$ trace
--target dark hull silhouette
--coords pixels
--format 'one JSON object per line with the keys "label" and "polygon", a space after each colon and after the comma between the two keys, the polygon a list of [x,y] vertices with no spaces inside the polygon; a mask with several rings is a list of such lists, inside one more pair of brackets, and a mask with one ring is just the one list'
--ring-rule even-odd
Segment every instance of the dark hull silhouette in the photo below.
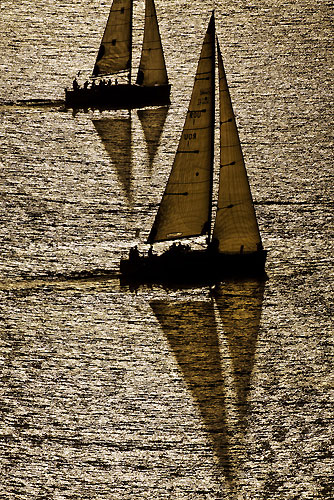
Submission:
{"label": "dark hull silhouette", "polygon": [[106,85],[102,87],[98,85],[93,88],[80,88],[73,90],[69,90],[65,89],[65,103],[67,107],[76,108],[122,109],[126,109],[139,108],[147,106],[153,106],[166,105],[170,104],[170,93],[171,85],[142,86],[129,84],[119,84],[110,86]]}
{"label": "dark hull silhouette", "polygon": [[261,250],[256,252],[239,254],[233,254],[213,253],[204,250],[176,251],[167,251],[161,255],[141,256],[122,259],[120,265],[120,270],[123,278],[141,282],[159,282],[182,283],[186,282],[201,283],[215,283],[225,278],[265,277],[265,264],[267,251]]}

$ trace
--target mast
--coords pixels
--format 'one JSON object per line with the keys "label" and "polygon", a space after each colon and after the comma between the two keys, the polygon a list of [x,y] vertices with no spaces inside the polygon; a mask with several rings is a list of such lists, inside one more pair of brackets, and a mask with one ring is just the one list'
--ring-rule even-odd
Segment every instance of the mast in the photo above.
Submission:
{"label": "mast", "polygon": [[133,0],[130,0],[130,46],[129,65],[129,85],[131,85],[132,67],[132,57],[133,39],[132,41],[133,35]]}
{"label": "mast", "polygon": [[214,9],[212,12],[213,31],[212,44],[212,51],[211,55],[212,59],[211,70],[211,84],[212,102],[213,100],[211,115],[211,172],[209,198],[209,207],[208,230],[207,243],[209,246],[211,239],[212,212],[213,192],[213,183],[214,161],[214,151],[215,147],[214,143],[215,133],[215,74],[215,65],[216,60],[215,53],[215,28]]}
{"label": "mast", "polygon": [[214,46],[215,42],[214,19],[213,13],[204,40],[198,64],[191,98],[184,126],[169,179],[159,207],[158,212],[148,239],[149,243],[203,235],[207,235],[210,231],[210,227],[213,167],[213,135],[214,121],[212,117],[214,105],[214,97],[212,79],[214,74],[212,67],[214,60]]}

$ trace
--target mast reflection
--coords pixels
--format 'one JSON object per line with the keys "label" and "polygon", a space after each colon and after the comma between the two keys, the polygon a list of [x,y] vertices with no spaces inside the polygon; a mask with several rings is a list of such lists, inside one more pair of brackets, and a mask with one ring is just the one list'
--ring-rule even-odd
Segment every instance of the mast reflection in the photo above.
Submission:
{"label": "mast reflection", "polygon": [[98,120],[92,120],[96,130],[101,140],[103,145],[111,160],[116,170],[118,178],[129,205],[132,203],[132,193],[131,178],[132,174],[131,153],[131,142],[132,138],[131,133],[131,114],[130,116],[117,118],[105,118]]}
{"label": "mast reflection", "polygon": [[221,362],[219,344],[213,306],[213,302],[165,302],[155,301],[150,304],[165,334],[169,344],[180,368],[185,381],[195,401],[197,402],[206,431],[212,442],[214,452],[226,477],[230,478],[230,463],[226,416],[224,382],[221,371]]}

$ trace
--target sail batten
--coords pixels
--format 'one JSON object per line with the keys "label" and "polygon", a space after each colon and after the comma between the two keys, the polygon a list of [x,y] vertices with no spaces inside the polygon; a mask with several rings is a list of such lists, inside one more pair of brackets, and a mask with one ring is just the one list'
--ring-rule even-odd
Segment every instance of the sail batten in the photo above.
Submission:
{"label": "sail batten", "polygon": [[139,85],[151,86],[158,85],[168,85],[168,78],[159,29],[154,2],[154,0],[145,0],[145,19],[144,34],[142,50],[138,73],[136,83]]}
{"label": "sail batten", "polygon": [[[198,236],[208,233],[210,227],[211,203],[211,190],[213,171],[213,133],[214,93],[213,88],[215,43],[214,32],[214,21],[212,16],[203,44],[196,73],[196,77],[200,74],[208,74],[209,81],[196,78],[194,85],[187,115],[170,176],[151,231],[148,241],[153,242]],[[171,196],[167,193],[188,193],[183,196]]]}

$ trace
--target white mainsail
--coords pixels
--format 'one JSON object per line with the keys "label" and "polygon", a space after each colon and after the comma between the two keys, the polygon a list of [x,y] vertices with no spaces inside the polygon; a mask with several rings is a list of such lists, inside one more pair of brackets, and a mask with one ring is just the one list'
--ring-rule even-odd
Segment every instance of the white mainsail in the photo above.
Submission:
{"label": "white mainsail", "polygon": [[114,0],[110,12],[104,34],[101,43],[94,69],[93,74],[95,76],[111,74],[131,68],[132,40],[132,0]]}
{"label": "white mainsail", "polygon": [[221,55],[219,45],[217,40],[218,48],[219,88],[220,112],[220,169],[218,203],[217,212],[213,233],[213,239],[219,241],[219,251],[225,253],[254,252],[262,247],[261,240],[252,199],[239,138]]}
{"label": "white mainsail", "polygon": [[168,84],[168,79],[164,56],[162,46],[154,2],[154,0],[146,0],[145,5],[145,22],[143,43],[140,63],[136,83],[140,85],[151,86]]}
{"label": "white mainsail", "polygon": [[203,44],[190,103],[182,134],[170,176],[154,223],[148,241],[151,242],[169,240],[185,237],[206,234],[210,231],[211,201],[212,195],[214,111],[214,84],[215,36],[214,19],[212,15]]}

